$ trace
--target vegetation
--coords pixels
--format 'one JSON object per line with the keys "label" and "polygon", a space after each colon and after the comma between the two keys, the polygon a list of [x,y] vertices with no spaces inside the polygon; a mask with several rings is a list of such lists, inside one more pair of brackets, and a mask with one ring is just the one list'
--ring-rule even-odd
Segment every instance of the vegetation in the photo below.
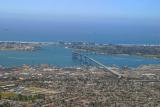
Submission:
{"label": "vegetation", "polygon": [[145,57],[149,57],[156,58],[160,58],[160,54],[158,55],[142,55]]}
{"label": "vegetation", "polygon": [[17,101],[26,101],[24,102],[31,101],[35,101],[37,99],[43,99],[43,97],[39,95],[29,95],[29,96],[15,93],[13,92],[1,92],[0,95],[0,99],[5,99]]}

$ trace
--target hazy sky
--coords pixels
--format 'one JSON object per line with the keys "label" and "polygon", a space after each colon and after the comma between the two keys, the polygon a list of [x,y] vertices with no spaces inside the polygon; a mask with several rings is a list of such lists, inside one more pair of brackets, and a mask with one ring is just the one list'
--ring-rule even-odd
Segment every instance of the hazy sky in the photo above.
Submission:
{"label": "hazy sky", "polygon": [[[49,35],[52,30],[52,35],[56,34],[57,35],[62,35],[66,33],[73,35],[77,33],[84,35],[88,35],[98,34],[103,36],[108,34],[113,35],[118,35],[119,30],[116,30],[120,27],[124,33],[124,31],[129,32],[120,34],[123,35],[128,35],[135,30],[132,29],[136,28],[137,34],[134,32],[137,37],[145,31],[148,32],[146,37],[150,39],[160,37],[160,31],[158,30],[160,26],[160,0],[0,0],[0,28],[11,29],[14,31],[10,31],[15,35],[20,33],[15,33],[16,29],[23,28],[27,31],[33,30],[35,36],[38,33],[34,32],[39,30],[33,28],[38,25],[41,26],[45,26],[46,28],[53,27],[55,30],[50,29],[44,30],[44,34]],[[0,34],[8,34],[8,38],[11,37],[8,33],[0,31]],[[105,31],[110,31],[109,33],[105,33]],[[0,36],[0,39],[5,37]],[[39,29],[41,30],[44,28],[42,27]],[[71,32],[73,28],[75,31]],[[131,29],[128,29],[128,25],[129,27]],[[56,31],[56,33],[53,32]],[[60,31],[62,32],[57,32]],[[124,37],[126,36],[121,36]]]}
{"label": "hazy sky", "polygon": [[103,18],[135,18],[156,19],[160,18],[160,1],[158,0],[0,0],[0,11],[1,17],[9,17],[22,18],[20,17],[33,18],[61,18],[63,19],[68,18],[72,18],[76,17],[78,18],[80,17],[91,18],[91,19],[96,17]]}

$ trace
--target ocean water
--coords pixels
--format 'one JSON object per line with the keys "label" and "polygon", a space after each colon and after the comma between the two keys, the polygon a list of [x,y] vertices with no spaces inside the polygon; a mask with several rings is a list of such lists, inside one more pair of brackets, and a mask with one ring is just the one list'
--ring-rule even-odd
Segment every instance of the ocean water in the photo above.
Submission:
{"label": "ocean water", "polygon": [[[49,46],[42,46],[42,48],[40,50],[36,51],[0,51],[0,65],[7,66],[5,67],[19,66],[25,64],[47,64],[64,67],[79,66],[82,64],[78,61],[72,59],[72,53],[73,49],[66,48],[59,46],[47,45]],[[106,65],[110,66],[115,65],[120,67],[127,66],[131,67],[135,67],[139,66],[143,64],[158,64],[160,63],[160,59],[148,58],[146,58],[138,56],[120,55],[111,55],[93,54],[88,54],[89,57],[93,58],[98,61]]]}
{"label": "ocean water", "polygon": [[134,21],[129,21],[119,20],[118,22],[115,20],[108,20],[88,21],[90,20],[82,21],[50,21],[44,20],[46,21],[31,20],[9,19],[1,19],[0,17],[0,40],[10,41],[51,41],[49,42],[62,40],[67,41],[79,41],[94,42],[98,43],[129,44],[160,44],[160,24],[157,22],[153,23],[151,21],[149,25],[147,22],[139,21],[140,22]]}

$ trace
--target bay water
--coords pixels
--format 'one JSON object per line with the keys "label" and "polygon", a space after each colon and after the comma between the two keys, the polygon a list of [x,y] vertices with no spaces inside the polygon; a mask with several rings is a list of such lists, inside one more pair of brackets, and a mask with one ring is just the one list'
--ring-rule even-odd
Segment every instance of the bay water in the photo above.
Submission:
{"label": "bay water", "polygon": [[[24,64],[36,65],[39,64],[48,64],[63,67],[81,66],[80,62],[72,59],[72,53],[73,49],[71,49],[60,46],[46,45],[48,46],[42,46],[40,50],[34,51],[10,51],[4,50],[6,51],[0,51],[0,65],[6,66],[7,67],[20,66]],[[132,67],[137,67],[144,64],[158,64],[160,63],[160,59],[152,58],[147,58],[139,56],[121,55],[114,55],[96,54],[88,54],[88,56],[100,62],[105,65],[111,66],[113,65],[121,67],[125,66]]]}

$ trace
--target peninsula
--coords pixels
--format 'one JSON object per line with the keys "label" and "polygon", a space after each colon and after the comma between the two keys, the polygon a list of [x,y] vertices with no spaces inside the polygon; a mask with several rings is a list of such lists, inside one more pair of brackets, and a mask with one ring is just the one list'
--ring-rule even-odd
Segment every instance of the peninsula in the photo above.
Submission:
{"label": "peninsula", "polygon": [[140,44],[142,45],[126,44],[102,44],[92,43],[78,42],[62,43],[62,42],[60,43],[70,48],[79,49],[79,50],[95,52],[95,53],[110,54],[122,54],[135,55],[147,57],[151,57],[160,58],[160,45],[144,45]]}

